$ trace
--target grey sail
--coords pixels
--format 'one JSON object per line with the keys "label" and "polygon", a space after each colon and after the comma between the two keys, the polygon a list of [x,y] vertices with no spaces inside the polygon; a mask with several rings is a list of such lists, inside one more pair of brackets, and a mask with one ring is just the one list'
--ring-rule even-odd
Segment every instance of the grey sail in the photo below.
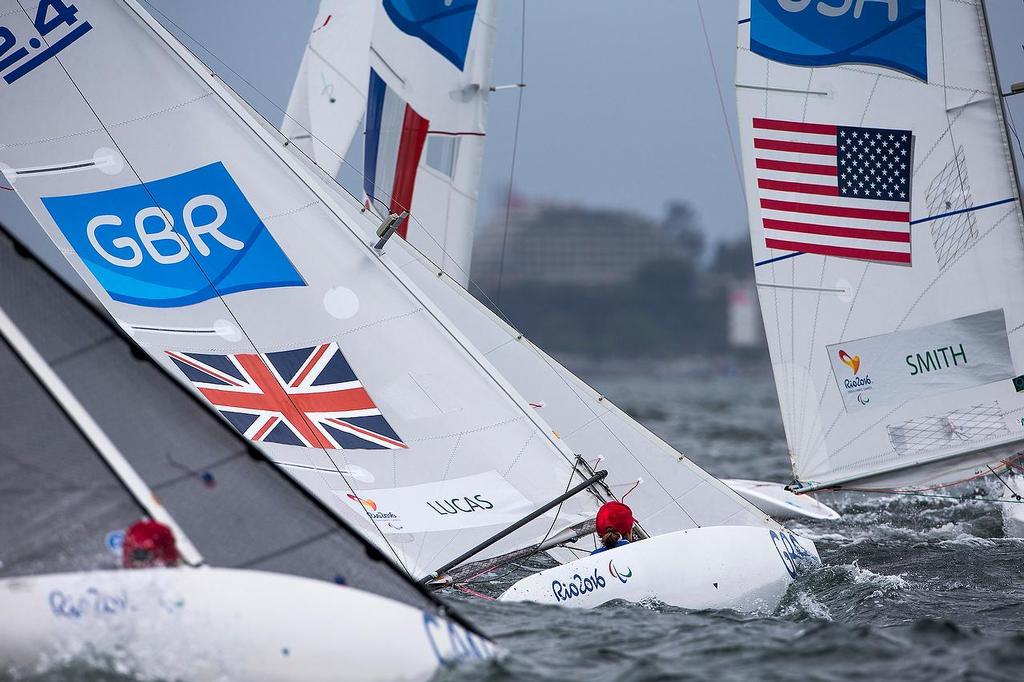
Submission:
{"label": "grey sail", "polygon": [[[0,238],[0,305],[144,480],[211,566],[273,571],[329,581],[338,581],[437,613],[444,608],[369,544],[260,454],[132,344],[119,328],[4,233]],[[0,344],[0,372],[5,384],[0,396],[0,548],[0,577],[40,573],[117,567],[120,559],[104,546],[106,536],[143,516],[143,510],[6,341]]]}
{"label": "grey sail", "polygon": [[[3,380],[3,389],[0,393],[0,519],[0,578],[45,573],[114,568],[120,564],[119,558],[104,546],[107,533],[125,528],[145,513],[57,403],[39,382],[5,338],[0,335],[0,376]],[[9,240],[3,239],[0,274],[5,284],[0,294],[7,300],[8,262],[12,253]]]}

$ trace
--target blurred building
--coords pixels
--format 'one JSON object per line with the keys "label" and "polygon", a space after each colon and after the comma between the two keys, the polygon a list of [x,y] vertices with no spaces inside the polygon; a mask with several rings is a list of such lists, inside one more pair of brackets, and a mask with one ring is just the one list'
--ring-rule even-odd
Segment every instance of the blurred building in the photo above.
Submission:
{"label": "blurred building", "polygon": [[735,280],[729,285],[728,300],[727,329],[727,339],[730,349],[741,350],[759,348],[763,347],[765,343],[764,329],[756,289],[754,283],[749,280]]}
{"label": "blurred building", "polygon": [[472,278],[485,290],[495,290],[500,275],[503,288],[524,285],[568,285],[598,287],[620,285],[631,281],[641,268],[653,261],[670,259],[687,260],[685,242],[668,233],[658,222],[634,213],[553,203],[530,204],[520,200],[510,210],[506,234],[505,212],[500,210],[477,228],[472,265]]}

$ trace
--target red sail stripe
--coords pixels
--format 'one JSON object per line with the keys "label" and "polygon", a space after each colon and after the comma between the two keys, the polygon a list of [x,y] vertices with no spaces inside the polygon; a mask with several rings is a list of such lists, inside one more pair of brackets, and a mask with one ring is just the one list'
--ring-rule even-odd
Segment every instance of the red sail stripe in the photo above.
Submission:
{"label": "red sail stripe", "polygon": [[753,118],[753,127],[757,129],[761,129],[791,132],[830,135],[837,135],[837,126],[833,125],[808,123],[800,122],[775,120],[759,118]]}
{"label": "red sail stripe", "polygon": [[769,179],[758,179],[758,187],[762,189],[775,190],[805,194],[835,196],[839,196],[838,186],[834,186],[794,182]]}
{"label": "red sail stripe", "polygon": [[760,138],[755,138],[754,143],[755,148],[761,149],[829,156],[835,157],[837,154],[837,149],[836,145],[819,144],[770,139]]}
{"label": "red sail stripe", "polygon": [[806,243],[772,239],[766,239],[765,243],[768,248],[817,254],[831,256],[897,263],[911,264],[911,253],[898,253],[894,252]]}
{"label": "red sail stripe", "polygon": [[764,170],[772,170],[796,173],[832,176],[838,176],[837,166],[784,161],[769,159],[758,158],[756,161],[756,168]]}
{"label": "red sail stripe", "polygon": [[911,243],[911,236],[909,231],[904,232],[843,227],[803,223],[766,218],[762,222],[765,229],[831,236],[904,243]]}
{"label": "red sail stripe", "polygon": [[[394,182],[389,209],[393,213],[410,212],[418,167],[429,127],[429,121],[418,114],[412,107],[406,104],[396,165]],[[406,238],[409,220],[404,220],[397,231],[402,238]]]}
{"label": "red sail stripe", "polygon": [[885,210],[853,208],[845,206],[834,206],[820,205],[761,198],[760,203],[762,209],[784,211],[794,213],[802,213],[850,218],[909,223],[910,216],[909,211],[891,211]]}

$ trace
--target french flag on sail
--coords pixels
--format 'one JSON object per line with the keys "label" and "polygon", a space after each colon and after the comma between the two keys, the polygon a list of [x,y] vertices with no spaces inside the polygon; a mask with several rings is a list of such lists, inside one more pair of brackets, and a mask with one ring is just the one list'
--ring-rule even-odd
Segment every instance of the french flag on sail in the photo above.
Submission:
{"label": "french flag on sail", "polygon": [[[375,202],[386,205],[390,213],[410,212],[417,171],[428,131],[429,121],[420,115],[384,82],[376,71],[370,70],[365,130],[364,163],[364,200],[367,208],[372,210]],[[397,231],[405,239],[409,221],[404,221]]]}
{"label": "french flag on sail", "polygon": [[903,265],[911,265],[910,208],[913,136],[911,131],[847,126],[755,118],[753,124],[758,189],[766,246],[770,248]]}

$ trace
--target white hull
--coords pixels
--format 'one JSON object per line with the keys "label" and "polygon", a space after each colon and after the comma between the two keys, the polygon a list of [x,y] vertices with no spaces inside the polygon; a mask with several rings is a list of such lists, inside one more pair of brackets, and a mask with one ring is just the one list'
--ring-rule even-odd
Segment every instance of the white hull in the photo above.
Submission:
{"label": "white hull", "polygon": [[741,479],[723,479],[722,481],[745,499],[776,520],[834,520],[840,518],[839,513],[808,495],[797,495],[785,489],[784,484]]}
{"label": "white hull", "polygon": [[787,531],[744,526],[719,526],[685,530],[658,536],[584,558],[540,572],[519,581],[499,598],[506,601],[529,601],[589,609],[615,599],[636,602],[654,600],[674,606],[693,609],[732,609],[742,612],[769,612],[778,605],[789,585],[805,567],[821,564],[814,543]]}
{"label": "white hull", "polygon": [[1001,491],[1001,498],[1006,501],[1000,505],[1003,517],[1003,526],[1005,537],[1011,537],[1024,538],[1024,505],[1017,500],[1014,493],[1024,497],[1024,475],[1012,473],[1001,474],[1003,480],[1013,489],[1014,494],[1004,486],[1000,485]]}
{"label": "white hull", "polygon": [[47,575],[0,580],[0,659],[7,668],[30,671],[73,660],[115,663],[118,670],[160,679],[205,680],[233,679],[251,681],[424,680],[443,665],[462,659],[492,657],[495,646],[459,626],[406,605],[366,592],[324,582],[271,573],[208,568],[105,571]]}

